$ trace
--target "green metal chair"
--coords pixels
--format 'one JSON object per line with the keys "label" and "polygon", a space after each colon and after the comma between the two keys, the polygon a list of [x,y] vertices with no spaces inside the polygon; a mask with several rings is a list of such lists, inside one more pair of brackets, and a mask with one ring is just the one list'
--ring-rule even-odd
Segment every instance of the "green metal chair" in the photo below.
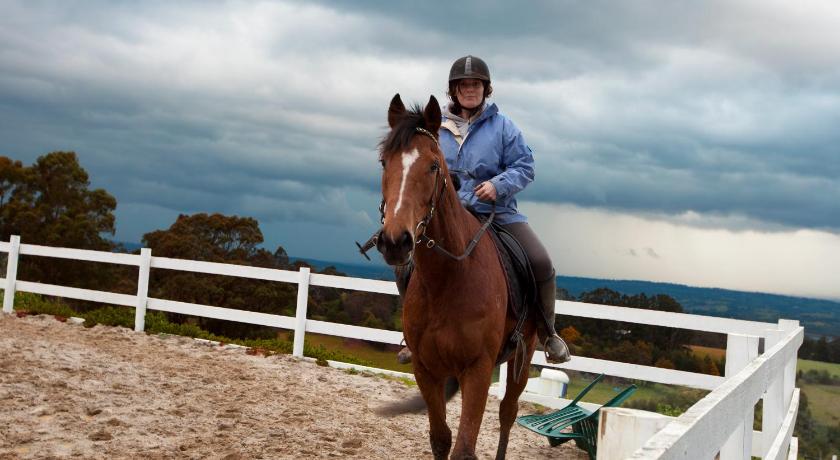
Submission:
{"label": "green metal chair", "polygon": [[[636,385],[631,385],[623,390],[618,394],[593,412],[578,406],[578,402],[599,382],[603,379],[604,373],[597,377],[580,392],[570,404],[563,408],[547,414],[538,414],[522,416],[517,419],[517,423],[530,430],[547,437],[550,445],[554,447],[570,440],[575,440],[578,447],[587,452],[591,460],[596,458],[596,445],[599,414],[601,407],[618,407],[637,389]],[[571,431],[563,432],[567,427],[571,427]]]}

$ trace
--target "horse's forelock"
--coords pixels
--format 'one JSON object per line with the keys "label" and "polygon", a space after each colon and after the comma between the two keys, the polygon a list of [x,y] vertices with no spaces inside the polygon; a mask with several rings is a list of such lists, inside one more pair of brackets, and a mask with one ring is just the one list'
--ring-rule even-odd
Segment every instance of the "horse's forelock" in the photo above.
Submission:
{"label": "horse's forelock", "polygon": [[415,103],[411,108],[407,110],[396,126],[383,138],[379,145],[380,153],[380,160],[386,160],[388,156],[396,152],[402,152],[408,150],[414,137],[417,133],[417,128],[427,129],[427,124],[424,115],[424,110],[420,105]]}

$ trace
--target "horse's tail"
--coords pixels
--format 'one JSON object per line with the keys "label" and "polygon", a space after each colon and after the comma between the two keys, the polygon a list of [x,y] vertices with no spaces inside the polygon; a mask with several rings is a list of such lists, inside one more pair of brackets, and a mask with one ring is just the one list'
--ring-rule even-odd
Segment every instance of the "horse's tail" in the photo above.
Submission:
{"label": "horse's tail", "polygon": [[[406,400],[400,401],[379,407],[374,411],[379,415],[389,417],[409,413],[418,413],[426,409],[426,403],[420,394],[416,394]],[[459,384],[456,378],[450,377],[446,379],[444,390],[445,403],[447,402],[459,391]]]}

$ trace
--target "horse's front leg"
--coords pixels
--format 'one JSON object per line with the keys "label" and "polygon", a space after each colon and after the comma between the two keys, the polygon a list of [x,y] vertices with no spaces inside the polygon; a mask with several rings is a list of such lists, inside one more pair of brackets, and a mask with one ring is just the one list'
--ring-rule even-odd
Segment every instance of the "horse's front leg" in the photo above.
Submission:
{"label": "horse's front leg", "polygon": [[452,434],[446,422],[446,411],[445,407],[446,401],[444,392],[445,378],[438,378],[432,375],[420,363],[416,363],[414,372],[416,381],[427,406],[430,426],[430,443],[435,460],[445,460],[450,452],[452,441]]}
{"label": "horse's front leg", "polygon": [[475,454],[475,447],[485,409],[493,368],[492,360],[484,359],[478,361],[464,371],[459,379],[462,392],[462,410],[456,442],[451,459],[472,459],[477,458]]}

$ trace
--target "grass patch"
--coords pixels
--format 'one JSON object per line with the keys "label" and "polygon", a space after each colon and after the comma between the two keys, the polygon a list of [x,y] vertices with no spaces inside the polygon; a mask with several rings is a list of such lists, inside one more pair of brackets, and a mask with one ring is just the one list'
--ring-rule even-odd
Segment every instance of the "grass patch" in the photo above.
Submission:
{"label": "grass patch", "polygon": [[702,358],[708,357],[713,360],[717,360],[725,358],[726,354],[726,350],[724,349],[709,347],[695,345],[691,345],[688,347],[692,350],[693,354]]}
{"label": "grass patch", "polygon": [[417,385],[415,381],[407,377],[396,376],[382,373],[375,373],[376,376],[384,379],[399,382],[409,387],[416,387]]}
{"label": "grass patch", "polygon": [[836,377],[840,377],[840,364],[817,361],[798,359],[797,369],[807,373],[809,370],[822,371],[823,370]]}
{"label": "grass patch", "polygon": [[[408,373],[413,373],[413,368],[411,364],[402,365],[397,362],[396,357],[396,352],[392,351],[381,351],[372,346],[353,340],[352,345],[348,345],[348,340],[341,337],[310,333],[306,333],[306,341],[315,346],[321,346],[327,349],[343,350],[347,353],[351,354],[360,360],[367,362],[366,366]],[[339,359],[338,361],[350,362]]]}
{"label": "grass patch", "polygon": [[[709,392],[684,387],[637,381],[629,381],[622,379],[614,379],[607,377],[588,392],[582,401],[598,404],[603,404],[614,397],[633,382],[638,387],[622,406],[632,408],[655,412],[670,416],[678,416],[707,394]],[[594,379],[596,375],[582,374],[567,370],[570,380],[566,398],[572,399],[587,385]]]}
{"label": "grass patch", "polygon": [[[130,307],[114,306],[107,306],[82,313],[77,312],[59,300],[31,293],[17,292],[15,298],[15,310],[32,314],[46,314],[62,317],[81,317],[85,319],[84,327],[92,327],[97,324],[130,328],[134,328],[135,309]],[[263,354],[291,354],[293,345],[290,340],[281,338],[265,339],[238,339],[219,336],[190,323],[178,324],[169,322],[163,312],[148,311],[145,320],[145,332],[151,334],[168,334],[216,341],[221,343],[242,345],[259,351]],[[304,344],[304,356],[315,358],[319,363],[331,360],[373,367],[378,367],[373,363],[337,349],[328,348],[321,343],[312,343],[308,334]]]}
{"label": "grass patch", "polygon": [[819,424],[829,426],[837,426],[840,421],[840,386],[812,384],[801,383],[801,391],[807,395],[809,407],[813,417]]}
{"label": "grass patch", "polygon": [[44,298],[43,296],[37,294],[22,292],[16,292],[14,301],[15,311],[24,311],[34,315],[41,314],[47,314],[66,318],[78,315],[71,307],[59,301]]}
{"label": "grass patch", "polygon": [[[594,388],[584,397],[584,401],[593,403],[602,404],[614,397],[621,391],[626,388],[629,384],[611,384],[603,382]],[[678,391],[665,385],[655,384],[646,384],[640,387],[628,398],[627,402],[640,399],[657,399],[658,396],[663,396],[663,391],[668,394]],[[569,388],[568,396],[573,397],[577,395],[580,390],[589,382],[580,380]]]}
{"label": "grass patch", "polygon": [[106,306],[80,314],[85,320],[84,327],[92,327],[98,324],[110,326],[117,326],[134,329],[135,315],[133,308],[125,307]]}

